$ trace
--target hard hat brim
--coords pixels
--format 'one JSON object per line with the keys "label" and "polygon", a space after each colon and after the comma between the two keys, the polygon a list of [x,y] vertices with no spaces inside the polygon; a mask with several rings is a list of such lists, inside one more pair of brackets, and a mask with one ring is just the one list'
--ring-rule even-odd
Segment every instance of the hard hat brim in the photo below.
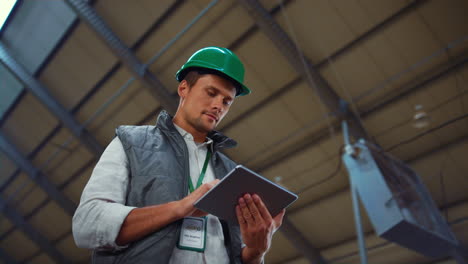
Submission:
{"label": "hard hat brim", "polygon": [[236,89],[236,97],[241,96],[247,95],[251,93],[251,90],[241,82],[232,77],[225,73],[224,74],[224,69],[220,68],[215,65],[202,61],[192,61],[185,64],[176,74],[176,80],[180,82],[184,79],[188,72],[192,70],[203,69],[212,70],[214,74],[216,74],[233,82]]}

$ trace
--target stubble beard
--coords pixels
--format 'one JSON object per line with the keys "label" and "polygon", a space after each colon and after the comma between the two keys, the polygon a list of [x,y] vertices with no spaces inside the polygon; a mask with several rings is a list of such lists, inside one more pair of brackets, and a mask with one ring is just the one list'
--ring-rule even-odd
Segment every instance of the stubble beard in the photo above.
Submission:
{"label": "stubble beard", "polygon": [[196,130],[201,133],[205,133],[207,134],[213,130],[216,126],[216,123],[212,128],[208,128],[206,125],[206,124],[202,118],[202,116],[201,116],[189,121],[190,125]]}

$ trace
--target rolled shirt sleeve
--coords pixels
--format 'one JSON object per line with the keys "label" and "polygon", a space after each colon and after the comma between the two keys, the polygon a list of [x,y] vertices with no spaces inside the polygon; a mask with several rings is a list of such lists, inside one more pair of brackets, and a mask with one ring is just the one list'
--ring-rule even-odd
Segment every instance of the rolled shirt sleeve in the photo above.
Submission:
{"label": "rolled shirt sleeve", "polygon": [[88,182],[82,194],[79,205],[73,217],[72,229],[74,238],[78,247],[108,250],[119,250],[127,246],[118,246],[115,241],[120,231],[121,226],[127,216],[135,207],[125,206],[127,189],[129,178],[129,166],[127,158],[121,142],[118,137],[115,137],[104,151],[100,159],[96,165]]}

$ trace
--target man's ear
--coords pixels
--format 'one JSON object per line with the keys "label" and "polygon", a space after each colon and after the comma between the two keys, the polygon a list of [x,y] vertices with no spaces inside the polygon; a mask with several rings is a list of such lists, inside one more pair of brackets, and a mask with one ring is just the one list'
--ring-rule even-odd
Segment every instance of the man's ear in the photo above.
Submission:
{"label": "man's ear", "polygon": [[181,99],[184,99],[187,94],[189,91],[189,86],[186,80],[182,80],[179,84],[178,89],[178,94]]}

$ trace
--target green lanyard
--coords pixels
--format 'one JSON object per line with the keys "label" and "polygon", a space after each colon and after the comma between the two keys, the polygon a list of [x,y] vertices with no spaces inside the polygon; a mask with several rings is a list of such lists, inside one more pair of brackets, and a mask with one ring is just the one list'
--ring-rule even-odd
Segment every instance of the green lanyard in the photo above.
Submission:
{"label": "green lanyard", "polygon": [[[204,164],[202,170],[198,179],[197,185],[196,188],[200,187],[203,181],[207,168],[211,155],[211,153],[208,148]],[[193,186],[191,178],[189,180],[189,188],[191,194],[194,190],[195,190]]]}

